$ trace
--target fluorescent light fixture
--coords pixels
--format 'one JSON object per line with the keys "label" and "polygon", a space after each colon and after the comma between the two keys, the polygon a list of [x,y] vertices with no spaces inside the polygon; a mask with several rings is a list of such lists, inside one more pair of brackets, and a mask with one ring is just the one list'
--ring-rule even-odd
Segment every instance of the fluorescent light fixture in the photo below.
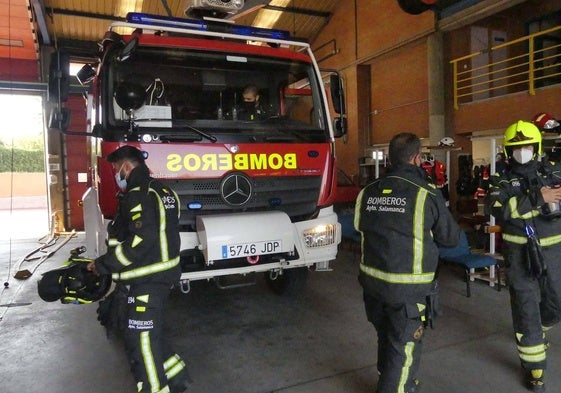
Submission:
{"label": "fluorescent light fixture", "polygon": [[[272,28],[276,23],[283,13],[280,11],[264,9],[260,9],[258,13],[253,24],[253,26],[265,28]],[[284,8],[288,6],[292,0],[273,0],[268,4],[271,6],[281,7]]]}
{"label": "fluorescent light fixture", "polygon": [[125,16],[127,13],[132,12],[140,12],[142,9],[143,4],[143,0],[119,0],[116,6],[117,16]]}
{"label": "fluorescent light fixture", "polygon": [[0,46],[19,47],[23,47],[23,41],[21,40],[8,39],[0,38]]}

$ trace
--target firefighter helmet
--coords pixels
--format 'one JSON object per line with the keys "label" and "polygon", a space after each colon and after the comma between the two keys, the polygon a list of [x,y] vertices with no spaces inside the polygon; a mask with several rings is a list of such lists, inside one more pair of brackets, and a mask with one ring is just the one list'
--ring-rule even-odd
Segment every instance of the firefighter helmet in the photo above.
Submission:
{"label": "firefighter helmet", "polygon": [[512,149],[517,146],[534,145],[534,150],[535,154],[542,155],[542,136],[540,130],[535,125],[530,122],[520,120],[512,124],[506,129],[504,136],[504,151],[507,157],[512,157]]}
{"label": "firefighter helmet", "polygon": [[455,143],[455,140],[451,137],[443,137],[439,142],[439,146],[453,147]]}
{"label": "firefighter helmet", "polygon": [[87,270],[87,264],[93,260],[83,258],[71,258],[70,264],[44,273],[38,283],[38,295],[45,301],[52,302],[60,299],[62,303],[76,303],[81,304],[90,303],[101,299],[108,291],[111,285],[111,279],[110,275],[98,275],[91,271]]}
{"label": "firefighter helmet", "polygon": [[532,123],[537,126],[540,130],[553,130],[559,127],[560,123],[552,116],[546,113],[537,113],[532,120]]}

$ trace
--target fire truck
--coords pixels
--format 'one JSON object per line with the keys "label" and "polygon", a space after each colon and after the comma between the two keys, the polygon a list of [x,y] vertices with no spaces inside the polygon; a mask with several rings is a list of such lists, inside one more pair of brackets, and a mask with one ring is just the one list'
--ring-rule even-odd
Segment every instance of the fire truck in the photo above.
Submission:
{"label": "fire truck", "polygon": [[[308,43],[292,39],[287,31],[241,26],[211,18],[189,19],[129,13],[126,20],[112,23],[99,45],[99,63],[85,65],[76,76],[87,87],[88,139],[92,153],[91,185],[83,197],[86,246],[92,257],[105,253],[106,224],[116,215],[116,186],[111,165],[105,160],[108,154],[123,145],[133,145],[143,152],[153,177],[175,190],[180,199],[181,259],[181,289],[187,293],[193,280],[211,280],[221,287],[244,285],[253,281],[258,273],[264,273],[267,284],[278,294],[301,290],[309,270],[328,271],[341,239],[340,228],[332,206],[336,185],[335,138],[345,135],[346,129],[342,78],[335,72],[320,70]],[[59,104],[51,118],[50,128],[65,131],[69,116],[63,105],[67,79],[63,73],[69,56],[59,52],[54,55],[49,91]],[[248,116],[243,91],[250,85],[258,88],[259,109]]]}

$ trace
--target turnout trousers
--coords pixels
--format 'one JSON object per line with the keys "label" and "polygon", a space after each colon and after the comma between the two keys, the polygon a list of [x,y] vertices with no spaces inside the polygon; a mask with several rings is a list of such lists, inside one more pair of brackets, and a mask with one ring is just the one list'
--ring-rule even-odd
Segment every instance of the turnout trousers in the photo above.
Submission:
{"label": "turnout trousers", "polygon": [[185,364],[179,355],[171,353],[166,349],[166,344],[163,337],[164,310],[169,294],[169,285],[162,284],[131,286],[128,296],[127,312],[128,324],[125,334],[126,351],[131,365],[131,369],[137,383],[137,391],[143,393],[163,393],[179,391],[183,391],[186,378]]}
{"label": "turnout trousers", "polygon": [[414,379],[419,367],[422,348],[422,337],[424,329],[422,318],[424,311],[419,311],[419,304],[388,304],[376,298],[365,293],[364,298],[366,314],[368,319],[375,327],[378,337],[378,353],[377,366],[379,374],[378,388],[377,393],[406,393],[414,384]]}
{"label": "turnout trousers", "polygon": [[528,272],[524,246],[505,242],[503,253],[505,260],[505,270],[509,287],[513,327],[519,356],[523,369],[546,369],[546,360],[545,331],[561,320],[561,311],[559,294],[561,294],[561,264],[558,258],[561,246],[543,247],[543,253],[547,268],[546,275],[538,279],[531,276]]}

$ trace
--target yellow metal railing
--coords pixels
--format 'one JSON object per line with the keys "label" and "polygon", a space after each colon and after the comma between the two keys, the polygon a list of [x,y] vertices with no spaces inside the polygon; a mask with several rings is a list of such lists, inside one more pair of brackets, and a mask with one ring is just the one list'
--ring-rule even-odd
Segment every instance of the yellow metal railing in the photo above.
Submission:
{"label": "yellow metal railing", "polygon": [[535,88],[561,83],[561,25],[553,28],[536,33],[494,46],[450,61],[453,67],[453,93],[455,109],[459,109],[460,104],[522,91],[528,91],[531,96],[535,94]]}

